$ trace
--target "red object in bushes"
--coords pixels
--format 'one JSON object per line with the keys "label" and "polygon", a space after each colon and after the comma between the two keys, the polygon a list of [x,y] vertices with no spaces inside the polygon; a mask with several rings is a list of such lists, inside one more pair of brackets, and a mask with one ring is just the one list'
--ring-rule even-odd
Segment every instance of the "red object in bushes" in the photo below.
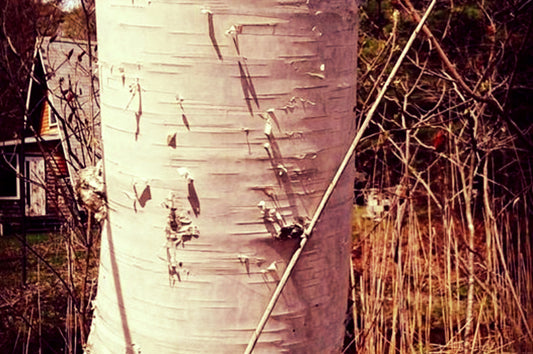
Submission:
{"label": "red object in bushes", "polygon": [[444,151],[446,145],[446,141],[447,141],[445,133],[443,130],[439,130],[435,135],[433,138],[432,144],[436,151],[440,152]]}

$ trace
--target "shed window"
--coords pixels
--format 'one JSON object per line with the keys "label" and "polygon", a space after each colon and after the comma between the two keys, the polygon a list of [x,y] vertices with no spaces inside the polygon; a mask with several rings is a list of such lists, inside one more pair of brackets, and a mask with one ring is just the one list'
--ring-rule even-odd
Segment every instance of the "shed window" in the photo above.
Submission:
{"label": "shed window", "polygon": [[[16,155],[2,154],[0,151],[0,199],[19,199],[19,183],[17,178],[18,164],[18,159]],[[14,167],[16,170],[15,172]]]}
{"label": "shed window", "polygon": [[57,125],[57,118],[53,110],[51,109],[50,108],[49,123],[51,127]]}

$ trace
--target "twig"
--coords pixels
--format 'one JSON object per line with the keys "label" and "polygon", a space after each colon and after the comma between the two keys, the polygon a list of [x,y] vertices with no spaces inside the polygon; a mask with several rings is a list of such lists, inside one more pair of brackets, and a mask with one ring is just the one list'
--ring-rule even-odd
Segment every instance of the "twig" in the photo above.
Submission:
{"label": "twig", "polygon": [[[429,39],[439,55],[443,63],[450,72],[453,78],[461,87],[466,93],[470,97],[477,101],[489,104],[499,115],[503,117],[510,127],[530,149],[533,149],[533,144],[524,134],[524,133],[510,117],[506,113],[503,107],[497,100],[492,97],[483,97],[477,94],[467,85],[450,60],[444,51],[439,42],[434,36],[429,28],[425,25],[423,25],[423,31]],[[410,0],[402,0],[405,4],[412,17],[420,24],[421,20],[420,15],[417,13]]]}

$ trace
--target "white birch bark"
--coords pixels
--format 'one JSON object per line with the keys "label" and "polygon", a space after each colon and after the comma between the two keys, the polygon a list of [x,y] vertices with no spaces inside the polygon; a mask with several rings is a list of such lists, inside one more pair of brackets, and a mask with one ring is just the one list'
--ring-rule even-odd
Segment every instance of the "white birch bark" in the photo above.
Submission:
{"label": "white birch bark", "polygon": [[[105,176],[109,211],[102,242],[98,291],[87,353],[236,353],[243,352],[299,240],[280,240],[275,238],[282,226],[289,226],[311,217],[354,135],[356,32],[356,7],[354,1],[245,1],[97,0],[97,15]],[[332,197],[257,344],[254,353],[319,353],[338,352],[342,345],[348,289],[353,170],[349,167]]]}

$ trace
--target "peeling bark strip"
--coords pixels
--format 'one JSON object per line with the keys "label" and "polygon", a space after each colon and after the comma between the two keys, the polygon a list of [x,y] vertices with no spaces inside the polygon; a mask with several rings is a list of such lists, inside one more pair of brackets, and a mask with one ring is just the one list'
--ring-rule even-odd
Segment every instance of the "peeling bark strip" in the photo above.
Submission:
{"label": "peeling bark strip", "polygon": [[185,275],[189,275],[189,270],[184,266],[183,261],[179,260],[178,250],[185,247],[185,243],[200,236],[199,228],[194,224],[188,214],[187,210],[180,204],[175,195],[171,192],[164,205],[169,211],[167,222],[165,228],[166,242],[165,247],[169,278],[169,284],[172,288],[176,285],[176,281],[181,282]]}
{"label": "peeling bark strip", "polygon": [[131,94],[130,100],[128,102],[124,110],[127,110],[132,102],[136,95],[138,95],[138,107],[136,112],[135,113],[136,126],[135,135],[135,140],[137,141],[139,133],[140,133],[140,121],[143,113],[142,110],[142,101],[141,92],[142,90],[138,78],[135,83],[135,84],[130,85],[129,91]]}
{"label": "peeling bark strip", "polygon": [[214,26],[213,19],[213,15],[211,11],[205,10],[204,11],[207,12],[208,23],[208,26],[209,36],[213,46],[215,50],[219,60],[223,60],[223,58],[218,44],[216,39]]}
{"label": "peeling bark strip", "polygon": [[245,63],[243,64],[238,60],[238,64],[241,81],[241,85],[244,96],[245,101],[247,105],[249,113],[253,117],[254,113],[250,100],[251,102],[252,98],[258,108],[260,108],[259,103],[252,80],[250,76],[249,72]]}
{"label": "peeling bark strip", "polygon": [[[288,169],[284,166],[284,160],[277,141],[272,132],[272,126],[268,118],[264,128],[264,132],[269,142],[264,144],[264,148],[267,154],[271,164],[271,168],[278,183],[281,189],[289,203],[289,207],[294,220],[305,217],[300,212],[298,208],[297,201]],[[276,237],[280,237],[279,231]]]}
{"label": "peeling bark strip", "polygon": [[180,95],[176,96],[176,100],[181,111],[181,113],[182,121],[185,127],[190,131],[190,125],[187,117],[185,113],[185,110],[183,104],[184,99],[180,96],[178,96]]}
{"label": "peeling bark strip", "polygon": [[[254,1],[221,0],[136,2],[133,7],[128,0],[96,0],[102,89],[102,126],[109,211],[104,234],[95,313],[87,351],[98,353],[132,353],[140,348],[147,353],[242,353],[283,274],[308,222],[353,136],[355,127],[352,114],[355,98],[355,57],[357,51],[353,17],[345,16],[356,2],[347,0],[283,2],[276,0]],[[256,353],[328,353],[341,351],[348,286],[352,169],[341,180],[289,280],[277,305],[254,349]],[[307,72],[325,74],[323,79],[309,76]],[[137,126],[133,129],[134,112]]]}
{"label": "peeling bark strip", "polygon": [[238,42],[238,34],[241,30],[241,26],[237,25],[233,25],[226,31],[226,35],[231,37],[237,54],[240,56],[241,55]]}
{"label": "peeling bark strip", "polygon": [[187,182],[187,198],[190,204],[191,208],[197,218],[200,213],[200,203],[194,184],[194,179],[190,171],[182,167],[177,169],[180,176],[184,178]]}
{"label": "peeling bark strip", "polygon": [[137,200],[142,208],[144,208],[147,202],[151,199],[151,194],[150,187],[147,183],[139,182],[141,183],[136,183],[133,185],[133,189],[135,193],[136,197]]}
{"label": "peeling bark strip", "polygon": [[191,180],[188,183],[188,199],[192,209],[197,218],[200,214],[200,202],[194,186],[194,182],[195,181]]}
{"label": "peeling bark strip", "polygon": [[167,145],[173,148],[174,150],[177,146],[177,133],[175,132],[173,133],[169,133],[171,134],[167,135]]}

